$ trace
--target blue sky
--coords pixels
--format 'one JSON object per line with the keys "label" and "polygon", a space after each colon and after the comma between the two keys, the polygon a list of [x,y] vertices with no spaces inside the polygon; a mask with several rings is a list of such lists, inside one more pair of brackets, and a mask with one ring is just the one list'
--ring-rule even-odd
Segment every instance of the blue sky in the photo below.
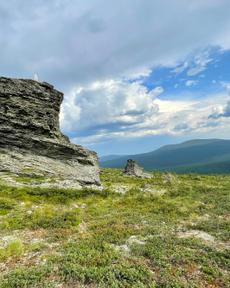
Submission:
{"label": "blue sky", "polygon": [[61,129],[74,143],[81,144],[96,151],[101,155],[114,154],[132,154],[150,151],[166,144],[175,143],[196,138],[230,138],[230,78],[229,74],[230,54],[230,0],[195,0],[191,1],[175,0],[119,0],[115,1],[109,0],[52,0],[48,1],[13,0],[0,2],[0,74],[4,76],[23,78],[33,78],[36,73],[40,81],[49,82],[66,94],[61,108],[60,123]]}
{"label": "blue sky", "polygon": [[[230,51],[228,50],[223,51],[218,47],[209,47],[202,51],[197,51],[186,60],[180,63],[177,68],[167,67],[157,67],[151,71],[151,74],[145,78],[143,83],[148,89],[152,89],[157,86],[164,86],[164,92],[161,96],[163,99],[164,95],[167,99],[171,95],[175,94],[180,95],[185,92],[186,93],[190,93],[194,95],[197,93],[200,97],[215,93],[224,92],[224,88],[221,82],[230,82],[230,74],[229,70],[230,62]],[[205,53],[206,60],[208,63],[200,67],[196,64],[196,59],[197,55],[201,55]],[[198,70],[191,73],[191,69],[197,68],[198,66]],[[184,67],[185,62],[189,66]],[[176,71],[181,69],[181,71]]]}

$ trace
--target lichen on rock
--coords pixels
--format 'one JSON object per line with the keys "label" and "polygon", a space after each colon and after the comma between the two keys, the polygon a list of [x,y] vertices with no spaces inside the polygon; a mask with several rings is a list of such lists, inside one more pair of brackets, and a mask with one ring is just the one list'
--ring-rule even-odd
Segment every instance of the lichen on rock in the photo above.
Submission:
{"label": "lichen on rock", "polygon": [[25,79],[16,79],[0,77],[0,172],[7,172],[14,173],[18,175],[24,175],[26,171],[31,171],[36,174],[54,176],[69,184],[72,187],[92,186],[93,185],[100,186],[98,158],[96,153],[88,150],[79,145],[72,144],[68,138],[61,133],[59,126],[59,118],[60,108],[63,98],[63,93],[55,90],[53,86],[45,82],[41,83],[37,81]]}

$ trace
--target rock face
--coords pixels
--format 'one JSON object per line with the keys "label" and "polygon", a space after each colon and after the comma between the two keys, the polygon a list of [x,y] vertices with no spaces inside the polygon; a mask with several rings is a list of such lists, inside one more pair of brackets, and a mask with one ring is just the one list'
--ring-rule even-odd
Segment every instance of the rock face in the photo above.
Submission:
{"label": "rock face", "polygon": [[143,168],[138,165],[134,160],[130,159],[126,161],[128,162],[127,163],[126,166],[124,170],[124,174],[130,176],[132,176],[144,178],[151,178],[151,175],[148,173],[144,172]]}
{"label": "rock face", "polygon": [[70,143],[69,139],[60,132],[59,125],[59,118],[60,108],[63,98],[63,94],[53,88],[53,86],[45,82],[41,83],[33,80],[17,79],[6,78],[0,77],[0,172],[6,171],[24,175],[28,171],[40,175],[49,175],[63,181],[69,185],[74,187],[78,187],[86,185],[100,185],[99,174],[98,159],[96,153],[88,150],[79,145],[75,145]]}

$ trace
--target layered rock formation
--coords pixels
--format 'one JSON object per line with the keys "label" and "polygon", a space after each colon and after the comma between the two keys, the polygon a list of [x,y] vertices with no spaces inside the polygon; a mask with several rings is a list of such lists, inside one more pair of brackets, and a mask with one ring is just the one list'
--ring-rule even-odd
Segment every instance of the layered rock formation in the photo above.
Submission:
{"label": "layered rock formation", "polygon": [[135,160],[129,159],[128,161],[127,159],[127,163],[126,166],[124,170],[124,174],[128,176],[131,176],[143,178],[151,178],[151,175],[148,173],[143,171],[145,170],[137,164]]}
{"label": "layered rock formation", "polygon": [[0,172],[6,171],[15,173],[21,175],[29,171],[38,175],[48,175],[56,180],[72,187],[78,187],[86,185],[100,185],[98,161],[96,153],[88,150],[79,145],[71,144],[68,138],[61,133],[59,127],[59,118],[60,108],[63,98],[63,94],[54,89],[52,85],[31,80],[6,78],[0,77]]}

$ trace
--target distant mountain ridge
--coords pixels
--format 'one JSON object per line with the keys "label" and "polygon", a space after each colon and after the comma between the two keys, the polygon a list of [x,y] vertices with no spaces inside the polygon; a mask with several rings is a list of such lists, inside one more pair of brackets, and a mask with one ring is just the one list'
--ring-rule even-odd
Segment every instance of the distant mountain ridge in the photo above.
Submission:
{"label": "distant mountain ridge", "polygon": [[102,157],[100,163],[102,167],[123,168],[128,158],[130,158],[136,161],[147,170],[153,170],[172,171],[180,173],[192,172],[205,173],[230,173],[230,140],[216,139],[195,139],[178,144],[168,145],[162,147],[154,151],[146,153],[133,155],[114,155]]}

